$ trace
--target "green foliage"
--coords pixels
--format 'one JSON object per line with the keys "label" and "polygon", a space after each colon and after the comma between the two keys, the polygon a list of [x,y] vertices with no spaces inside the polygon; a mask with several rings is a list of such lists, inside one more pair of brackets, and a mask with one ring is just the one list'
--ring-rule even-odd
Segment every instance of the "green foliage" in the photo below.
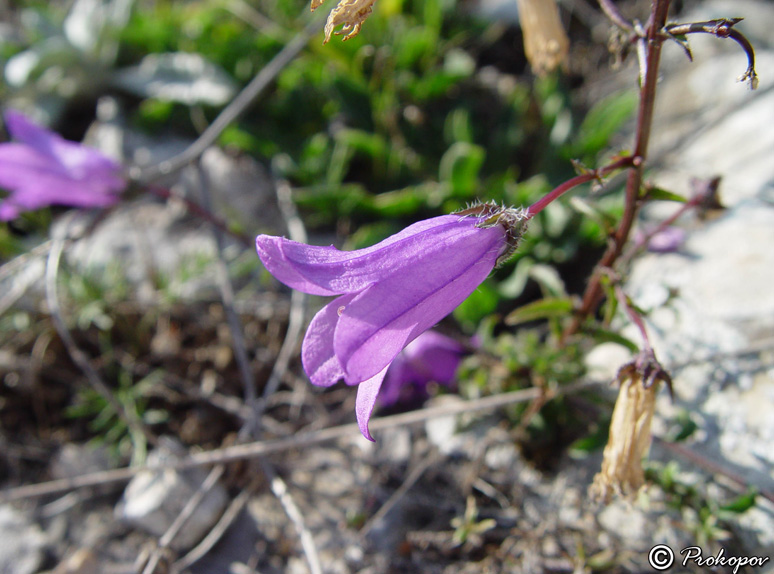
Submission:
{"label": "green foliage", "polygon": [[[95,435],[93,443],[99,445],[105,445],[113,456],[117,458],[131,455],[134,464],[143,463],[147,449],[147,441],[142,433],[133,432],[100,394],[89,387],[83,387],[77,394],[73,403],[65,411],[67,417],[89,419],[89,427]],[[167,421],[168,415],[164,410],[148,408],[149,394],[164,374],[159,371],[154,372],[135,383],[131,374],[124,370],[120,370],[117,377],[119,386],[114,390],[114,395],[125,411],[137,417],[143,424],[152,425]]]}
{"label": "green foliage", "polygon": [[124,274],[124,268],[120,262],[114,261],[102,268],[96,268],[89,271],[64,272],[62,281],[66,288],[65,293],[70,299],[72,304],[66,307],[75,310],[75,323],[80,330],[88,330],[92,325],[101,331],[109,331],[113,325],[113,316],[114,306],[127,300],[129,293],[129,285]]}
{"label": "green foliage", "polygon": [[595,164],[599,153],[607,148],[611,139],[632,116],[636,108],[638,100],[638,92],[630,90],[613,94],[595,103],[583,119],[573,140],[566,150],[568,159],[580,160],[585,163]]}
{"label": "green foliage", "polygon": [[756,492],[752,489],[727,501],[719,500],[716,495],[710,495],[701,488],[701,481],[694,481],[687,478],[675,460],[663,465],[652,463],[646,471],[646,479],[658,485],[666,495],[667,505],[682,512],[684,528],[690,531],[698,546],[707,546],[712,543],[728,539],[730,535],[727,524],[755,505]]}
{"label": "green foliage", "polygon": [[454,529],[453,538],[454,545],[459,545],[468,544],[472,546],[477,546],[481,544],[481,535],[495,527],[497,522],[493,519],[489,519],[479,520],[479,512],[474,498],[470,495],[467,500],[464,516],[452,518],[451,524]]}

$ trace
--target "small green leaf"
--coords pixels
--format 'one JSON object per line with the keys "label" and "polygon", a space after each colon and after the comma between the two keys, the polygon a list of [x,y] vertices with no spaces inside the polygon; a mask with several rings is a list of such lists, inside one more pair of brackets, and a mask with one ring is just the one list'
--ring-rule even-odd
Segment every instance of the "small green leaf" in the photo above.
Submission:
{"label": "small green leaf", "polygon": [[751,488],[744,494],[727,504],[720,507],[720,510],[740,514],[746,511],[754,506],[756,501],[757,493],[755,489]]}
{"label": "small green leaf", "polygon": [[592,336],[597,343],[612,342],[620,345],[628,349],[633,353],[638,353],[640,349],[635,343],[626,337],[612,331],[599,327],[585,327],[584,331]]}
{"label": "small green leaf", "polygon": [[555,267],[546,264],[536,263],[529,268],[529,277],[535,281],[541,288],[544,295],[560,298],[567,295],[566,289],[563,281]]}
{"label": "small green leaf", "polygon": [[441,159],[439,171],[440,180],[451,184],[452,192],[454,196],[466,197],[474,194],[478,183],[478,175],[485,158],[485,151],[482,147],[464,142],[455,142],[446,152]]}
{"label": "small green leaf", "polygon": [[570,157],[593,157],[607,146],[611,138],[633,114],[637,106],[638,96],[635,91],[624,91],[612,95],[602,100],[591,109],[584,119],[578,131],[578,136],[571,147]]}
{"label": "small green leaf", "polygon": [[567,315],[573,311],[573,301],[568,297],[566,298],[547,298],[538,300],[523,306],[511,312],[504,320],[507,325],[514,325],[537,320],[551,318],[559,318]]}
{"label": "small green leaf", "polygon": [[650,187],[645,189],[643,194],[648,200],[669,201],[684,203],[688,201],[686,197],[680,195],[658,187]]}

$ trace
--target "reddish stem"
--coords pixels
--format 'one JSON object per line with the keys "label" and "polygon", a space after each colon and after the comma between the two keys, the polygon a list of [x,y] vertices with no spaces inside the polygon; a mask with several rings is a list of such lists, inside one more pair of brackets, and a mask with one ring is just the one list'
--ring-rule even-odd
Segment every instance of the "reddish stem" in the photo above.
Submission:
{"label": "reddish stem", "polygon": [[563,340],[577,332],[585,319],[596,310],[603,296],[599,270],[612,267],[621,254],[633,226],[639,206],[639,199],[653,118],[661,50],[664,39],[661,31],[666,23],[670,0],[652,0],[652,12],[648,22],[645,67],[640,95],[634,155],[635,160],[629,172],[626,186],[624,212],[619,226],[613,234],[608,248],[598,264],[598,270],[592,277],[584,293],[581,304],[572,321],[563,334]]}
{"label": "reddish stem", "polygon": [[634,157],[628,156],[619,159],[608,165],[579,175],[564,182],[526,209],[527,218],[531,218],[543,210],[548,205],[566,192],[582,184],[595,180],[599,180],[613,171],[626,167],[634,166],[635,162]]}
{"label": "reddish stem", "polygon": [[227,223],[197,203],[187,198],[172,194],[168,189],[151,184],[146,184],[144,188],[162,199],[169,200],[173,198],[182,202],[190,213],[210,223],[247,246],[253,246],[253,238],[230,229]]}

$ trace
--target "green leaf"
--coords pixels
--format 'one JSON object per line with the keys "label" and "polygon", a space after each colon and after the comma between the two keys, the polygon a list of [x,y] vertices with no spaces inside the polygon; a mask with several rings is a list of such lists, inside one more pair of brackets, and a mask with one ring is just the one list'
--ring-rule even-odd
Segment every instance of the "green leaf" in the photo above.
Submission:
{"label": "green leaf", "polygon": [[478,183],[478,175],[485,158],[485,151],[482,147],[464,142],[456,142],[450,146],[440,161],[439,174],[440,181],[450,183],[453,196],[469,196],[474,194]]}
{"label": "green leaf", "polygon": [[720,510],[740,514],[751,508],[755,505],[757,495],[757,491],[751,488],[744,494],[727,504],[720,507]]}
{"label": "green leaf", "polygon": [[578,135],[571,147],[570,157],[585,157],[594,156],[608,146],[611,138],[633,114],[637,107],[638,97],[636,91],[624,91],[612,95],[595,104],[585,117],[578,131]]}
{"label": "green leaf", "polygon": [[685,197],[680,195],[658,187],[650,187],[645,189],[643,194],[648,200],[669,201],[684,203],[689,200]]}
{"label": "green leaf", "polygon": [[603,424],[597,425],[595,429],[589,434],[573,442],[569,447],[569,451],[570,455],[576,458],[586,457],[589,453],[602,448],[606,445],[609,433],[609,421],[608,424]]}
{"label": "green leaf", "polygon": [[620,345],[628,349],[633,353],[638,353],[640,350],[636,343],[625,337],[617,333],[601,327],[594,326],[584,328],[584,332],[590,334],[597,343],[612,342]]}
{"label": "green leaf", "polygon": [[546,264],[538,263],[531,266],[529,270],[529,277],[535,281],[541,288],[543,294],[557,298],[561,298],[567,295],[566,289],[564,283],[555,267]]}
{"label": "green leaf", "polygon": [[512,326],[532,321],[551,318],[557,318],[564,317],[573,311],[573,302],[569,297],[563,298],[557,298],[553,297],[538,300],[523,306],[511,312],[505,319],[505,323]]}

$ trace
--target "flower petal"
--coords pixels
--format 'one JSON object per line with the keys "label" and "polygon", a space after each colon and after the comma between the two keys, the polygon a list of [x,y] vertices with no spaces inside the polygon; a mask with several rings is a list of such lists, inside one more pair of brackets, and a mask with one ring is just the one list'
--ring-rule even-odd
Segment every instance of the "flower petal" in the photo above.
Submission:
{"label": "flower petal", "polygon": [[401,400],[405,386],[413,384],[414,378],[413,370],[406,360],[404,353],[399,353],[389,366],[382,385],[378,401],[381,406],[390,406],[397,403]]}
{"label": "flower petal", "polygon": [[358,385],[355,408],[358,425],[364,437],[370,441],[375,442],[369,431],[368,424],[376,402],[381,385],[388,367],[386,367],[369,379],[362,382]]}
{"label": "flower petal", "polygon": [[302,346],[302,362],[304,370],[312,383],[318,386],[330,386],[344,378],[344,372],[338,359],[335,355],[333,345],[335,326],[339,319],[338,310],[348,304],[355,295],[344,295],[332,301],[317,313],[308,327]]}
{"label": "flower petal", "polygon": [[120,165],[98,151],[64,139],[57,134],[39,126],[30,121],[21,113],[11,110],[5,113],[6,124],[12,136],[22,143],[0,144],[0,185],[12,192],[0,208],[0,220],[12,219],[21,211],[59,204],[80,207],[104,207],[114,204],[118,199],[118,195],[126,186],[126,181],[120,176]]}
{"label": "flower petal", "polygon": [[406,345],[449,313],[470,295],[492,270],[505,240],[505,232],[502,227],[476,228],[477,235],[456,246],[454,251],[440,256],[434,251],[403,265],[400,271],[369,287],[352,300],[345,308],[336,326],[334,340],[334,351],[345,371],[345,381],[352,384],[368,379],[387,366]]}
{"label": "flower petal", "polygon": [[446,215],[418,222],[400,232],[369,248],[351,251],[341,251],[332,246],[311,246],[278,237],[263,235],[256,237],[256,249],[267,270],[280,281],[293,288],[307,293],[319,295],[332,295],[358,292],[390,275],[417,258],[426,257],[430,252],[441,251],[454,245],[476,237],[483,230],[475,227],[478,220],[472,217],[461,217],[457,215]]}
{"label": "flower petal", "polygon": [[[85,146],[80,143],[67,140],[56,133],[40,126],[31,121],[23,114],[14,110],[10,110],[5,113],[5,119],[10,135],[16,140],[44,155],[54,159],[70,173],[73,178],[79,179],[83,177],[116,178],[120,168],[119,164],[99,151]],[[123,184],[123,179],[117,178]]]}
{"label": "flower petal", "polygon": [[12,143],[0,144],[0,186],[9,189],[14,189],[23,185],[39,176],[44,177],[62,178],[67,176],[66,170],[49,156],[24,144]]}
{"label": "flower petal", "polygon": [[50,151],[51,140],[56,136],[53,132],[42,127],[31,121],[23,114],[15,110],[7,110],[4,114],[5,122],[9,133],[13,139],[18,141],[49,155],[53,155]]}
{"label": "flower petal", "polygon": [[463,346],[453,339],[431,330],[425,332],[410,343],[404,350],[402,354],[409,363],[416,374],[416,383],[426,384],[431,381],[443,384],[448,384],[452,382],[465,350]]}

